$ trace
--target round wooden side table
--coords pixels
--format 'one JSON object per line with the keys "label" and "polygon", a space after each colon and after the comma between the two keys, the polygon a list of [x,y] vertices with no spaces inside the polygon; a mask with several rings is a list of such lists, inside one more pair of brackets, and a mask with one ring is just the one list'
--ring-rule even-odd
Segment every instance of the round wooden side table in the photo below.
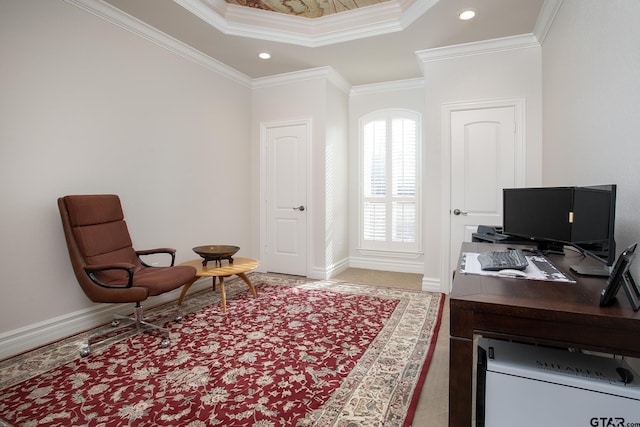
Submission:
{"label": "round wooden side table", "polygon": [[226,295],[225,291],[224,278],[236,275],[240,277],[248,286],[254,298],[258,298],[255,288],[245,273],[255,269],[259,266],[258,261],[247,258],[235,257],[232,264],[227,260],[222,260],[220,264],[212,263],[212,266],[203,265],[202,259],[189,260],[179,265],[188,265],[196,268],[196,274],[193,280],[184,285],[177,304],[180,306],[190,286],[197,280],[202,277],[212,277],[212,285],[214,292],[216,285],[216,278],[218,278],[220,287],[222,311],[226,313],[227,309],[226,302]]}

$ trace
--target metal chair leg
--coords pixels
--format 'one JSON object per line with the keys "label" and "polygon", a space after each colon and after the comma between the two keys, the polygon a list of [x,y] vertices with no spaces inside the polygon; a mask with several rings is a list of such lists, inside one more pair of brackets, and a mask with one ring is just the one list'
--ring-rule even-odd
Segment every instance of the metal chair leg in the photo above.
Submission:
{"label": "metal chair leg", "polygon": [[[96,343],[103,342],[121,336],[115,333],[120,330],[134,326],[138,332],[149,330],[160,332],[163,336],[160,346],[162,348],[167,348],[170,344],[169,330],[158,325],[145,321],[144,316],[143,308],[140,303],[136,303],[132,317],[125,316],[115,313],[113,315],[113,319],[111,325],[113,329],[105,330],[99,330],[90,334],[87,340],[87,345],[80,350],[81,357],[87,357],[91,352],[91,346]],[[179,321],[183,320],[180,307],[178,307],[178,312],[174,320]],[[109,337],[100,340],[96,339],[106,335],[110,335]]]}

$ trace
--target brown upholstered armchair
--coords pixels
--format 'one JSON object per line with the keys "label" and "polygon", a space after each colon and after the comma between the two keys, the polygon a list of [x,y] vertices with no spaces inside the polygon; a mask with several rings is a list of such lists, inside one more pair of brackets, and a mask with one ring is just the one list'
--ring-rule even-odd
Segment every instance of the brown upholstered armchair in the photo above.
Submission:
{"label": "brown upholstered armchair", "polygon": [[[130,318],[114,314],[113,327],[119,329],[135,325],[138,331],[142,329],[152,329],[163,334],[162,347],[166,347],[170,344],[168,330],[144,320],[141,302],[152,296],[171,291],[194,279],[196,270],[189,266],[174,266],[175,249],[167,248],[139,251],[134,250],[125,220],[119,197],[115,195],[70,195],[57,199],[72,266],[76,277],[82,289],[91,301],[105,303],[135,303],[134,316]],[[158,253],[169,254],[171,261],[169,267],[155,267],[145,264],[140,256]],[[82,356],[87,356],[91,351],[91,345],[105,332],[98,332],[89,336],[87,344],[80,352]],[[106,332],[113,337],[115,328]],[[175,320],[181,320],[179,309]]]}

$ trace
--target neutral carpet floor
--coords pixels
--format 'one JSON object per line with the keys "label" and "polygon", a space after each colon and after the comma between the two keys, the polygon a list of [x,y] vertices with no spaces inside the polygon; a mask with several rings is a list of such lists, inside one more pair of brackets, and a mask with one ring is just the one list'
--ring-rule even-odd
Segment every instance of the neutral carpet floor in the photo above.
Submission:
{"label": "neutral carpet floor", "polygon": [[[422,390],[412,426],[417,427],[446,427],[448,423],[448,387],[449,365],[449,301],[445,301],[442,319],[435,350],[424,386]],[[388,272],[350,268],[332,278],[334,279],[347,282],[416,290],[421,290],[423,276],[418,274]]]}

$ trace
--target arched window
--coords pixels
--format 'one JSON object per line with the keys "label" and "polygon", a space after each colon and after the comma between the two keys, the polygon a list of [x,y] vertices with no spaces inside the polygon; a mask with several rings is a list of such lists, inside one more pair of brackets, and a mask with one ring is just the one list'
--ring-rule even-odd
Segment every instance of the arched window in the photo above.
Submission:
{"label": "arched window", "polygon": [[360,234],[360,245],[362,249],[386,251],[419,252],[420,212],[420,157],[421,135],[420,115],[416,112],[405,110],[384,110],[369,114],[360,120],[361,163]]}

